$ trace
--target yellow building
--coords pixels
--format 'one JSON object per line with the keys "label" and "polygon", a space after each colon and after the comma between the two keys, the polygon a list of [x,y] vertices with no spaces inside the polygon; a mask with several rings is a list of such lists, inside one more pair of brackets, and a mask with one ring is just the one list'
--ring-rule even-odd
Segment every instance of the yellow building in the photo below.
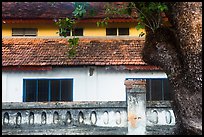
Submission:
{"label": "yellow building", "polygon": [[[58,37],[59,35],[59,33],[57,33],[59,28],[58,27],[53,20],[43,20],[35,21],[33,20],[21,22],[13,20],[13,21],[8,20],[4,20],[3,24],[2,25],[2,34],[3,38],[5,36],[7,37],[12,36],[12,29],[19,28],[35,28],[37,29],[37,33],[36,35],[37,37],[48,36]],[[99,26],[99,28],[96,23],[97,22],[88,22],[84,23],[79,23],[75,26],[83,29],[83,36],[107,36],[106,33],[106,29],[109,28],[118,28],[117,31],[122,28],[127,28],[129,32],[127,35],[120,35],[118,32],[117,36],[130,36],[139,37],[140,32],[144,32],[144,30],[136,30],[135,25],[136,27],[136,22],[128,22],[124,24],[125,23],[116,22],[112,23],[108,23],[108,25],[103,27]]]}
{"label": "yellow building", "polygon": [[[18,11],[10,8],[13,8],[8,5],[12,3],[7,3],[8,7],[2,9],[3,14],[2,27],[2,36],[5,37],[16,36],[20,36],[20,34],[14,34],[17,33],[23,33],[23,31],[29,31],[26,33],[32,33],[32,36],[39,37],[49,36],[54,37],[58,37],[60,33],[57,33],[59,28],[57,26],[54,21],[58,18],[64,18],[72,14],[73,6],[69,2],[65,2],[60,5],[53,7],[48,3],[32,3],[33,7],[30,7],[29,3],[21,3],[15,2],[15,6],[19,7],[23,10]],[[93,2],[92,7],[96,7],[96,15],[92,16],[87,15],[76,24],[76,27],[82,29],[83,33],[79,36],[92,36],[90,37],[97,36],[123,36],[138,37],[141,32],[144,32],[144,30],[136,30],[135,26],[137,25],[137,20],[129,17],[123,17],[119,16],[115,17],[111,17],[107,26],[102,27],[98,27],[97,24],[98,21],[101,21],[107,16],[102,9],[103,9],[104,2]],[[112,28],[111,33],[115,33],[112,35],[107,35],[108,28]],[[35,7],[40,5],[42,6],[36,11]],[[46,8],[40,8],[44,6]],[[12,9],[13,13],[10,12]],[[17,30],[16,28],[21,28]],[[33,30],[29,28],[34,28]],[[31,30],[24,30],[29,29]]]}
{"label": "yellow building", "polygon": [[[58,32],[58,27],[53,23],[55,22],[43,23],[40,22],[32,24],[30,23],[6,23],[2,24],[2,36],[12,36],[12,29],[15,28],[36,28],[37,30],[37,37],[46,36],[54,36],[56,37],[60,35],[56,32]],[[125,24],[119,23],[110,23],[105,27],[97,27],[96,23],[90,23],[84,24],[80,23],[76,26],[82,28],[83,28],[83,36],[106,36],[106,27],[113,28],[129,28],[129,35],[127,36],[132,36],[139,37],[140,32],[144,32],[144,30],[136,30],[135,25],[135,23],[128,23],[124,25]]]}

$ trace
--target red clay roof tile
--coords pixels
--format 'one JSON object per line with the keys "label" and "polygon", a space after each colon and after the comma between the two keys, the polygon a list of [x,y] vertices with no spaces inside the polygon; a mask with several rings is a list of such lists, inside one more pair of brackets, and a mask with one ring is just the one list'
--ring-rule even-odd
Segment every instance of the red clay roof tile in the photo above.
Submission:
{"label": "red clay roof tile", "polygon": [[[121,65],[140,66],[141,68],[148,65],[143,61],[141,56],[142,46],[145,40],[131,39],[124,40],[120,39],[102,39],[96,40],[85,38],[80,38],[79,44],[77,48],[77,53],[75,57],[71,58],[68,57],[67,53],[69,49],[67,39],[61,38],[55,38],[51,39],[41,38],[2,38],[2,67],[11,66],[63,66],[94,65],[117,65],[117,66]],[[138,45],[139,42],[142,45]],[[153,66],[152,69],[156,69]]]}
{"label": "red clay roof tile", "polygon": [[[58,18],[71,17],[73,12],[74,8],[73,2],[2,2],[2,18],[5,19],[53,19]],[[96,12],[94,16],[88,14],[84,16],[84,19],[88,18],[89,19],[103,18],[107,16],[107,15],[103,14],[105,13],[105,9],[104,6],[107,2],[90,2],[89,1],[90,7],[88,10],[91,9],[95,9]],[[128,16],[123,15],[119,15],[117,16],[115,15],[110,18],[121,18],[121,20],[119,21],[123,22],[127,20],[122,19],[121,17],[129,18],[130,19]],[[117,4],[119,3],[112,2],[108,2],[114,4],[114,6],[121,6]],[[128,2],[122,2],[124,4]],[[113,22],[118,20],[112,20]]]}

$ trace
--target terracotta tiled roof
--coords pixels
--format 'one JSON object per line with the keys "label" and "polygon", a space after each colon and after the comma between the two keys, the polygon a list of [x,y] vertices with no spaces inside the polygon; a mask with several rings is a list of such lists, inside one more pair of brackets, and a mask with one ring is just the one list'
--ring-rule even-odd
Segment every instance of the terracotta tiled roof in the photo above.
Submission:
{"label": "terracotta tiled roof", "polygon": [[[25,23],[34,24],[45,23],[50,24],[54,24],[54,20],[52,19],[3,19],[2,21],[5,25],[5,23],[10,24],[18,24]],[[118,22],[116,23],[123,22],[121,23],[130,22],[137,22],[137,20],[136,19],[120,18],[114,18],[116,19],[111,19],[107,21],[110,22]],[[95,23],[99,21],[101,21],[104,19],[81,19],[83,20],[79,20],[78,23]]]}
{"label": "terracotta tiled roof", "polygon": [[135,67],[135,65],[137,69],[141,69],[137,66],[144,66],[144,68],[155,69],[155,67],[150,67],[142,60],[141,53],[144,40],[132,39],[98,39],[84,38],[80,38],[79,45],[77,49],[77,53],[75,57],[71,58],[68,57],[67,52],[69,49],[67,45],[68,44],[67,39],[61,38],[43,38],[2,38],[2,67],[11,66],[68,66],[73,65],[71,66],[86,65],[97,65],[101,66],[105,65],[112,66],[129,65],[130,69]]}
{"label": "terracotta tiled roof", "polygon": [[[52,19],[57,18],[70,17],[72,16],[72,12],[74,9],[73,3],[71,2],[2,2],[2,18],[5,19]],[[89,2],[91,7],[88,9],[95,9],[96,12],[94,16],[92,15],[87,14],[85,17],[86,18],[103,18],[107,16],[107,15],[103,14],[105,13],[104,6],[107,2]],[[114,2],[113,1],[114,5],[123,4],[126,2]],[[127,16],[123,16],[119,15],[121,16],[114,16],[111,18],[126,17],[127,19]]]}
{"label": "terracotta tiled roof", "polygon": [[51,6],[53,2],[2,2],[2,18],[23,18],[21,19],[30,18],[54,18],[58,16],[60,17],[64,17],[70,15],[74,8],[72,3],[70,2],[59,2],[55,3],[55,6]]}

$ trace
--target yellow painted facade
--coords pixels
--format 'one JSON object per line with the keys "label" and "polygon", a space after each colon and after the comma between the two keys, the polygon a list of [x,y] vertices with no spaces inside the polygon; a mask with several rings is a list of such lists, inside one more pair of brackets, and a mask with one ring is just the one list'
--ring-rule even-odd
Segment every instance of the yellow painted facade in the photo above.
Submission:
{"label": "yellow painted facade", "polygon": [[38,33],[37,36],[58,36],[60,35],[56,33],[58,30],[57,26],[56,26],[53,24],[3,24],[2,27],[2,36],[12,36],[12,28],[36,28],[38,29]]}
{"label": "yellow painted facade", "polygon": [[[130,28],[129,31],[129,36],[133,36],[138,37],[141,31],[145,32],[143,31],[145,30],[139,30],[139,31],[135,29],[136,24],[134,23],[109,23],[108,26],[104,27],[97,27],[96,23],[80,23],[76,25],[76,27],[80,27],[84,29],[84,36],[106,36],[106,27],[111,28],[117,28],[126,27]],[[54,24],[48,23],[38,23],[40,24],[35,23],[25,24],[20,23],[14,24],[14,23],[12,24],[2,24],[2,36],[12,36],[12,28],[36,28],[38,29],[38,33],[37,36],[59,36],[58,31],[58,27],[53,23]]]}

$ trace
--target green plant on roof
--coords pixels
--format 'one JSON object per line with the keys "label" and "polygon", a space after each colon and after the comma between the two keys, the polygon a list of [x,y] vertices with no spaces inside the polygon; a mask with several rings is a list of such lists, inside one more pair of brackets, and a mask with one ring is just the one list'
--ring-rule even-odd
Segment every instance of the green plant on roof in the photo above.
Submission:
{"label": "green plant on roof", "polygon": [[[137,11],[137,17],[138,22],[135,28],[138,30],[147,28],[151,30],[153,32],[160,27],[161,27],[162,23],[162,16],[161,16],[164,11],[168,10],[167,6],[164,3],[160,2],[129,2],[128,5],[123,5],[119,7],[121,8],[115,7],[109,3],[108,2],[105,6],[105,12],[104,12],[107,16],[101,21],[99,21],[96,23],[98,27],[101,26],[103,27],[108,25],[108,20],[110,19],[109,15],[113,16],[117,15],[126,15],[130,17],[135,19],[135,18],[132,14],[134,9],[135,10]],[[79,19],[83,18],[85,14],[88,14],[88,10],[90,15],[94,15],[94,13],[95,13],[93,8],[90,8],[90,4],[87,2],[73,2],[74,7],[74,11],[72,12],[73,16],[73,18],[69,18],[59,19],[56,21],[56,25],[58,25],[59,29],[59,34],[65,37],[67,37],[68,31],[75,27],[74,26]],[[76,53],[76,48],[78,44],[79,39],[74,36],[73,38],[69,38],[69,41],[68,39],[70,49],[68,53],[69,57],[73,57]],[[144,36],[145,34],[146,33],[142,32],[139,34],[139,38],[140,37]]]}

